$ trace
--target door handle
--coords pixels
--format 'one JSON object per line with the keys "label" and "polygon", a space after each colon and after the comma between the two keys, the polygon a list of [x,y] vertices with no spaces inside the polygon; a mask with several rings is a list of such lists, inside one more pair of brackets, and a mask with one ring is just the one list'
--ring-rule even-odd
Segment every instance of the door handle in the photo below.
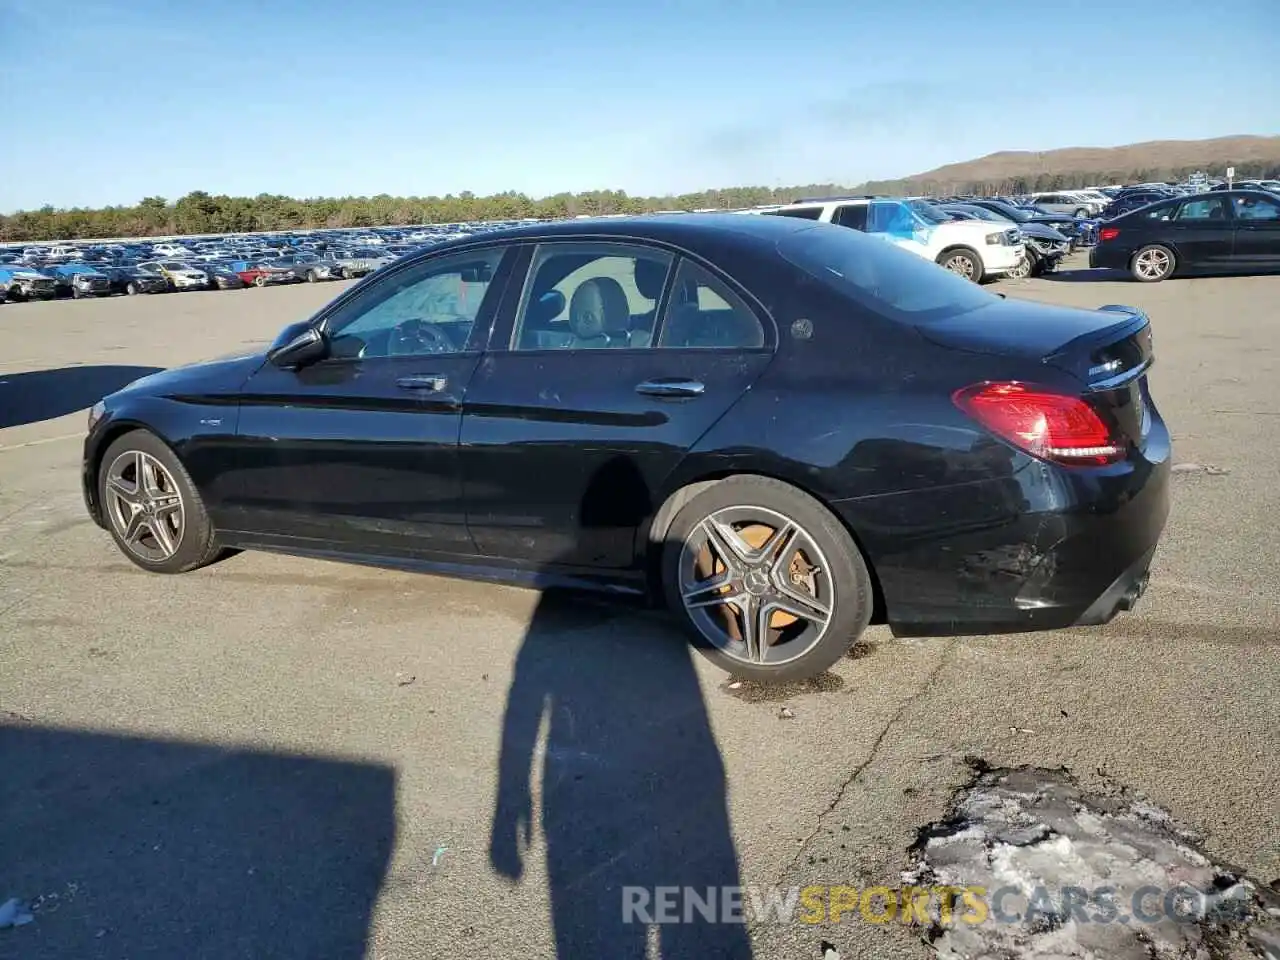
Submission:
{"label": "door handle", "polygon": [[447,376],[435,374],[420,374],[401,377],[396,380],[396,385],[403,389],[437,392],[444,390],[448,383]]}
{"label": "door handle", "polygon": [[705,385],[699,381],[677,378],[651,380],[640,383],[635,388],[637,393],[662,398],[677,398],[696,397],[702,395],[705,391]]}

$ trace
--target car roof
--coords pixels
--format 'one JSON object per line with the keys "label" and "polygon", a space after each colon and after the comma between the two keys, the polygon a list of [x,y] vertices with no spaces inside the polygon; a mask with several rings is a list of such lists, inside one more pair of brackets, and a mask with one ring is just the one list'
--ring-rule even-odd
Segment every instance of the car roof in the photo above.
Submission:
{"label": "car roof", "polygon": [[709,243],[724,243],[757,250],[771,249],[781,237],[815,227],[814,222],[780,217],[746,217],[730,213],[689,213],[682,214],[592,218],[523,225],[479,233],[434,245],[414,256],[421,257],[431,256],[446,250],[461,249],[495,243],[563,239],[618,241],[633,240],[650,241],[694,249]]}

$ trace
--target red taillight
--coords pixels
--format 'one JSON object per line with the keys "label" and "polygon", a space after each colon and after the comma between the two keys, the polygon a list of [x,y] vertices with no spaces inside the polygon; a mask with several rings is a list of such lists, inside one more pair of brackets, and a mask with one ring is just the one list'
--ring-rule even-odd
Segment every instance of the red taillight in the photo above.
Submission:
{"label": "red taillight", "polygon": [[1092,407],[1078,396],[1057,393],[1017,382],[1000,382],[979,384],[954,392],[953,399],[956,405],[994,433],[1038,457],[1067,464],[1095,465],[1115,462],[1123,456],[1124,448]]}
{"label": "red taillight", "polygon": [[1119,236],[1120,232],[1119,228],[1115,227],[1103,227],[1099,233],[1099,241],[1110,241],[1115,239]]}

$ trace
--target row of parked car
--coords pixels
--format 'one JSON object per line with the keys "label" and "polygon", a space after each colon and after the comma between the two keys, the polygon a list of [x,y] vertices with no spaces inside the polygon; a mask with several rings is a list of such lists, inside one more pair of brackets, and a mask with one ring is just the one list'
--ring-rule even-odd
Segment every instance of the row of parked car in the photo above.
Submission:
{"label": "row of parked car", "polygon": [[880,236],[975,282],[1006,278],[1019,279],[1051,272],[1073,250],[1097,242],[1097,219],[1058,212],[1019,199],[995,197],[900,198],[868,195],[802,199],[788,204],[754,208],[743,213],[790,217],[832,223]]}
{"label": "row of parked car", "polygon": [[[0,300],[97,297],[193,290],[219,290],[362,277],[418,249],[452,238],[514,225],[504,221],[451,225],[298,231],[293,233],[192,238],[185,241],[34,245],[0,251]],[[1153,204],[1230,189],[1259,191],[1264,195],[1280,194],[1280,181],[1239,181],[1234,184],[1196,176],[1184,183],[1148,183],[1040,193],[1011,197],[958,196],[921,198],[850,196],[805,199],[737,212],[805,218],[885,235],[896,243],[976,282],[1004,278],[1018,279],[1052,272],[1071,251],[1098,244],[1103,224]]]}
{"label": "row of parked car", "polygon": [[458,236],[507,224],[478,224],[446,227],[302,231],[296,233],[207,238],[182,241],[32,245],[0,251],[0,300],[18,301],[62,297],[81,298],[201,290],[220,290],[356,278],[369,274],[422,247]]}

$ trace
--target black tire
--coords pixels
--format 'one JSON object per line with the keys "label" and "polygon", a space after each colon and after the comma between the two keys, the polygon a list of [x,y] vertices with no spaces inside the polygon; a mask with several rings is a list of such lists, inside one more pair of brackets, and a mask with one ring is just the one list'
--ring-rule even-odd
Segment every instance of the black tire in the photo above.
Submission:
{"label": "black tire", "polygon": [[254,278],[254,286],[261,288],[266,286],[267,282],[265,275],[260,275]]}
{"label": "black tire", "polygon": [[[136,565],[150,572],[170,574],[188,572],[216,560],[221,552],[214,529],[195,486],[181,461],[157,436],[146,430],[135,430],[123,435],[110,444],[102,458],[97,477],[98,496],[111,534],[121,552]],[[162,560],[154,561],[139,555],[125,542],[107,490],[108,473],[111,466],[121,456],[137,450],[152,457],[164,467],[174,482],[182,502],[184,520],[180,538],[172,555]]]}
{"label": "black tire", "polygon": [[1077,218],[1086,219],[1089,217],[1089,211],[1084,208],[1079,208],[1074,211],[1073,216]]}
{"label": "black tire", "polygon": [[[808,679],[822,674],[846,654],[867,627],[873,611],[874,599],[871,577],[861,552],[847,530],[819,501],[791,485],[772,478],[744,474],[713,483],[693,495],[676,513],[665,535],[661,558],[661,585],[668,606],[686,630],[694,646],[713,663],[734,676],[768,684]],[[825,598],[831,616],[815,641],[792,659],[776,664],[760,664],[728,653],[704,634],[682,600],[681,563],[686,544],[707,518],[726,508],[760,509],[796,523],[813,542],[825,559],[830,595]]]}
{"label": "black tire", "polygon": [[129,281],[126,287],[126,295],[135,296],[140,294],[140,288],[136,281]]}
{"label": "black tire", "polygon": [[[974,250],[964,247],[955,247],[942,251],[935,261],[944,268],[963,276],[975,283],[981,283],[984,278],[984,268],[982,259]],[[962,260],[967,261],[968,265],[967,270],[956,269],[950,265]]]}
{"label": "black tire", "polygon": [[1177,266],[1176,254],[1163,244],[1148,244],[1136,251],[1130,262],[1130,272],[1135,280],[1145,283],[1159,282],[1173,275]]}
{"label": "black tire", "polygon": [[310,283],[315,283],[318,279],[316,272],[313,270],[307,270],[305,277],[306,281]]}

